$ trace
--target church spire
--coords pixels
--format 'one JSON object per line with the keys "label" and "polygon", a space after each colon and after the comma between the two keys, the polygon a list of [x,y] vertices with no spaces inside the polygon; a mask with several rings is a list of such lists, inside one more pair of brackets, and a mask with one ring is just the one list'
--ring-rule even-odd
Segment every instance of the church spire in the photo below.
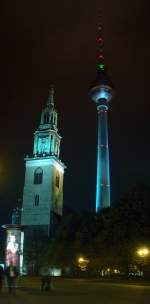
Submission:
{"label": "church spire", "polygon": [[34,134],[34,147],[33,152],[34,156],[39,157],[43,156],[42,157],[54,155],[59,159],[60,146],[60,142],[61,138],[58,133],[57,122],[57,112],[54,106],[54,89],[51,85],[50,91],[49,89],[49,94],[46,105],[42,110],[40,124],[37,131]]}
{"label": "church spire", "polygon": [[51,86],[49,92],[49,96],[47,102],[47,104],[48,108],[53,107],[54,107],[54,90],[53,86]]}
{"label": "church spire", "polygon": [[49,95],[47,101],[46,107],[42,110],[41,116],[41,120],[40,124],[39,129],[49,129],[57,131],[57,112],[54,107],[54,89],[51,85],[51,87],[49,91]]}

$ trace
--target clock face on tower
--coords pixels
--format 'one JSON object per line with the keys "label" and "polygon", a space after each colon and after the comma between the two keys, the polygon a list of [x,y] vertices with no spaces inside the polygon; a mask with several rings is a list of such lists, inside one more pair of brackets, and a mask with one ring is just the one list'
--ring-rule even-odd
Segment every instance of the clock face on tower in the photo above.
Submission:
{"label": "clock face on tower", "polygon": [[49,153],[49,138],[47,137],[39,137],[38,142],[38,153],[41,154],[45,153]]}

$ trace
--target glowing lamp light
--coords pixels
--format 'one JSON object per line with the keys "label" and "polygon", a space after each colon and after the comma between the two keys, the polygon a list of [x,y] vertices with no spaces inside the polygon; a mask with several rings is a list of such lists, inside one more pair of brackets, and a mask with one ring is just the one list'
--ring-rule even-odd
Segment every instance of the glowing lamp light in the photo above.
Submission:
{"label": "glowing lamp light", "polygon": [[78,260],[78,267],[79,267],[81,271],[86,271],[87,269],[88,264],[90,261],[89,260],[84,258],[85,257],[79,257]]}
{"label": "glowing lamp light", "polygon": [[117,274],[121,273],[120,272],[118,269],[114,269],[114,273]]}
{"label": "glowing lamp light", "polygon": [[80,263],[84,262],[84,258],[82,257],[81,256],[78,260],[79,264]]}
{"label": "glowing lamp light", "polygon": [[150,252],[148,248],[141,248],[137,250],[137,254],[141,257],[145,257],[149,256]]}

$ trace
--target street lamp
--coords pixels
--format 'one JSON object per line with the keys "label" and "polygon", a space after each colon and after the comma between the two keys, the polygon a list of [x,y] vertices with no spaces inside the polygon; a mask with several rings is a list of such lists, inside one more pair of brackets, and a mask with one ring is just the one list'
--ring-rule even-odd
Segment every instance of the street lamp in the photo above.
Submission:
{"label": "street lamp", "polygon": [[142,258],[145,258],[149,256],[150,252],[148,248],[144,247],[145,248],[139,248],[137,251],[138,256]]}
{"label": "street lamp", "polygon": [[141,269],[143,273],[144,276],[148,270],[147,268],[148,264],[149,256],[150,256],[150,252],[149,248],[145,247],[141,248],[143,247],[139,248],[137,251],[137,254],[139,258],[139,262],[137,262],[141,265]]}
{"label": "street lamp", "polygon": [[84,258],[85,257],[79,257],[78,260],[78,266],[81,270],[82,271],[86,271],[88,263],[91,262],[89,260]]}
{"label": "street lamp", "polygon": [[78,263],[80,263],[84,262],[84,258],[83,257],[79,257],[81,258],[78,258]]}

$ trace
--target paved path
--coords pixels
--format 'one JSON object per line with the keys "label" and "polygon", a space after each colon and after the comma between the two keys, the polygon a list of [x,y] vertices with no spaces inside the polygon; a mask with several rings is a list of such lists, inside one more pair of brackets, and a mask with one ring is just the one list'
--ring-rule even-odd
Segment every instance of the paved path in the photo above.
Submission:
{"label": "paved path", "polygon": [[35,279],[28,279],[28,280],[20,282],[20,286],[17,290],[15,295],[8,295],[5,289],[0,297],[0,304],[51,304],[49,303],[58,304],[102,304],[150,304],[150,286],[146,286],[138,285],[119,284],[113,283],[105,283],[94,281],[78,279],[54,279],[53,282],[54,288],[51,292],[47,292],[41,293],[39,280]]}

